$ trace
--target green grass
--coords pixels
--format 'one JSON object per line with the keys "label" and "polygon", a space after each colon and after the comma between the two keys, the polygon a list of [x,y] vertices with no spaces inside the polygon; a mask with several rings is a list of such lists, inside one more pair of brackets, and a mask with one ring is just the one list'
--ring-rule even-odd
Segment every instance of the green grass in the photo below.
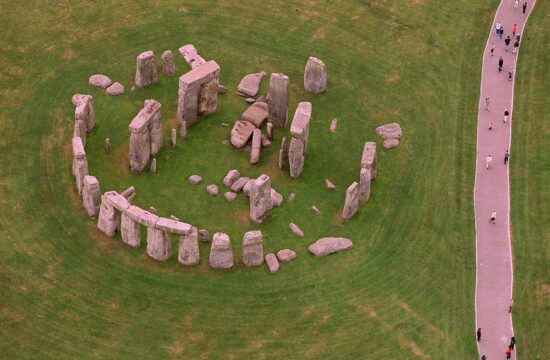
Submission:
{"label": "green grass", "polygon": [[516,81],[511,166],[511,214],[514,262],[514,323],[519,345],[517,354],[525,359],[547,359],[550,355],[550,327],[547,322],[550,317],[550,227],[547,216],[550,212],[550,190],[548,186],[550,182],[550,153],[548,149],[550,130],[550,103],[548,99],[550,92],[550,52],[548,46],[550,36],[543,25],[550,12],[550,4],[546,2],[537,2],[537,7],[529,21],[526,40],[522,46]]}
{"label": "green grass", "polygon": [[[475,260],[472,196],[474,169],[476,109],[478,98],[481,54],[497,2],[442,1],[225,1],[190,1],[126,1],[91,3],[83,1],[0,4],[2,39],[0,112],[0,285],[0,352],[7,358],[418,358],[447,359],[475,358],[473,299]],[[201,265],[186,269],[173,258],[163,264],[149,260],[143,248],[133,249],[98,233],[95,222],[85,216],[70,174],[70,145],[74,108],[69,100],[74,93],[92,93],[98,122],[86,145],[91,173],[99,178],[102,191],[119,190],[136,185],[135,205],[156,207],[162,215],[173,214],[199,227],[230,234],[237,259],[244,231],[262,229],[267,252],[287,247],[297,250],[298,258],[273,276],[263,267],[251,270],[238,265],[230,272],[213,271],[207,267],[208,245],[201,244]],[[219,98],[218,112],[189,128],[189,137],[174,149],[165,146],[158,157],[158,175],[131,175],[127,169],[128,124],[148,97],[161,101],[166,143],[176,110],[178,78],[161,76],[160,84],[131,92],[136,55],[151,48],[158,58],[165,48],[174,51],[178,74],[188,70],[176,50],[187,42],[195,45],[203,57],[216,60],[221,66],[221,82],[231,90]],[[242,75],[260,70],[283,72],[291,79],[290,116],[300,100],[314,103],[305,173],[297,181],[275,167],[281,132],[277,132],[274,147],[263,152],[259,166],[248,166],[248,154],[221,144],[230,132],[220,123],[232,123],[247,107],[233,92]],[[259,227],[247,222],[248,203],[242,198],[233,204],[207,195],[203,187],[221,180],[229,168],[236,168],[249,177],[268,172],[276,189],[286,196],[295,191],[296,201],[282,205]],[[372,200],[348,223],[338,221],[346,187],[358,178],[362,145],[369,139],[379,143],[379,179],[374,183]],[[306,95],[302,88],[303,67],[310,54],[322,58],[329,68],[328,92],[318,96]],[[331,235],[351,237],[356,247],[351,251],[317,260],[307,253],[306,246],[318,238]],[[520,338],[544,339],[544,323],[535,328],[526,325],[543,306],[519,308],[536,290],[527,288],[516,299]],[[524,267],[526,285],[548,270],[544,257],[532,264],[541,247],[526,245],[515,267],[519,272]],[[398,121],[405,131],[399,148],[385,151],[374,130],[380,123]],[[126,85],[127,94],[112,98],[86,84],[89,75],[101,72]],[[524,41],[523,63],[531,46],[546,55],[530,60],[540,66],[547,55],[543,36]],[[519,73],[529,77],[524,84],[529,94],[540,74],[520,67]],[[534,353],[549,353],[541,344],[525,341],[521,347]],[[194,172],[204,177],[203,186],[193,188],[185,179]],[[307,234],[303,239],[296,238],[287,227],[292,220]],[[324,188],[323,178],[330,178],[338,188],[333,194]],[[114,150],[107,156],[103,151],[103,139],[109,136]],[[327,130],[333,117],[340,119],[336,135]],[[316,204],[323,214],[314,216],[308,208]],[[533,19],[542,28],[543,13]]]}

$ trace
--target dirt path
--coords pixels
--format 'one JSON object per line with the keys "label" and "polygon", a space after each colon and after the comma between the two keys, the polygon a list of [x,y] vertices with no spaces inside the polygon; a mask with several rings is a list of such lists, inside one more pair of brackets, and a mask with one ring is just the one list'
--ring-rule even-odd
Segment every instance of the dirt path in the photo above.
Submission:
{"label": "dirt path", "polygon": [[[476,230],[476,289],[475,300],[477,328],[481,328],[481,340],[478,344],[480,357],[485,354],[488,360],[505,359],[505,352],[514,333],[511,314],[509,310],[513,284],[513,268],[510,236],[509,209],[510,202],[508,165],[503,164],[505,151],[510,148],[513,105],[515,69],[518,54],[512,53],[515,40],[512,36],[512,27],[517,23],[517,30],[521,35],[520,43],[526,39],[523,35],[525,25],[535,1],[528,1],[527,13],[522,16],[522,0],[517,9],[514,9],[514,0],[502,0],[495,16],[487,44],[484,50],[478,118],[476,168],[474,195]],[[504,26],[504,34],[501,41],[496,34],[495,27],[498,21]],[[512,39],[509,49],[506,53],[504,40],[509,35]],[[501,55],[504,61],[503,71],[498,73],[498,60]],[[493,159],[488,170],[486,168],[486,157],[490,154]],[[497,211],[495,224],[489,221],[492,211]],[[510,112],[507,124],[503,122],[505,108]],[[490,98],[489,112],[485,109],[487,96]],[[514,72],[510,82],[508,73],[512,65]],[[489,52],[494,43],[494,56]],[[490,123],[494,124],[493,129],[489,130]],[[518,336],[519,346],[522,342]],[[512,358],[516,358],[514,350]]]}

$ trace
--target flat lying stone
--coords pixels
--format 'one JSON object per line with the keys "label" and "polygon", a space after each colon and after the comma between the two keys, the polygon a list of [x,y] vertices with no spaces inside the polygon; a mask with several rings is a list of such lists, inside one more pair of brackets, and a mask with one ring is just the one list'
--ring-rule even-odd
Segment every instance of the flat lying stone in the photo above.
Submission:
{"label": "flat lying stone", "polygon": [[198,232],[200,241],[203,242],[209,242],[210,240],[210,238],[209,231],[205,229],[200,229]]}
{"label": "flat lying stone", "polygon": [[191,230],[191,225],[184,223],[180,221],[176,221],[168,218],[159,217],[155,225],[155,228],[167,232],[183,235],[189,234]]}
{"label": "flat lying stone", "polygon": [[99,87],[105,89],[107,88],[113,83],[111,79],[105,75],[100,74],[96,74],[89,77],[89,85],[96,87]]}
{"label": "flat lying stone", "polygon": [[290,223],[289,226],[290,228],[297,236],[302,237],[304,236],[304,234],[302,230],[295,224],[294,223]]}
{"label": "flat lying stone", "polygon": [[337,129],[337,119],[335,118],[331,120],[330,129],[331,133],[335,133]]}
{"label": "flat lying stone", "polygon": [[267,120],[268,116],[268,104],[264,102],[254,102],[241,116],[241,120],[250,122],[257,128],[262,127],[263,123]]}
{"label": "flat lying stone", "polygon": [[218,94],[225,94],[227,91],[227,87],[226,87],[223,85],[218,85]]}
{"label": "flat lying stone", "polygon": [[321,213],[319,209],[315,206],[311,206],[311,208],[309,209],[313,210],[311,211],[317,214],[320,214]]}
{"label": "flat lying stone", "polygon": [[116,82],[110,86],[106,89],[106,94],[110,96],[116,96],[121,94],[124,93],[124,86],[118,82]]}
{"label": "flat lying stone", "polygon": [[209,185],[208,185],[206,189],[207,193],[212,196],[217,196],[219,194],[219,190],[217,185],[213,184]]}
{"label": "flat lying stone", "polygon": [[237,120],[234,125],[231,131],[231,139],[230,137],[231,144],[238,148],[244,147],[251,137],[253,132],[256,128],[251,122],[241,120]]}
{"label": "flat lying stone", "polygon": [[266,75],[266,71],[262,71],[258,73],[253,73],[245,75],[238,85],[237,90],[237,94],[241,96],[255,97],[258,93],[261,80]]}
{"label": "flat lying stone", "polygon": [[245,177],[241,177],[232,184],[230,188],[233,192],[237,193],[241,192],[250,179],[251,178]]}
{"label": "flat lying stone", "polygon": [[326,179],[325,180],[325,184],[327,189],[331,190],[335,190],[336,188],[336,187],[330,180]]}
{"label": "flat lying stone", "polygon": [[397,123],[389,123],[378,126],[375,130],[377,134],[386,140],[389,139],[400,139],[402,135],[402,130],[399,124]]}
{"label": "flat lying stone", "polygon": [[277,259],[282,262],[288,262],[294,260],[296,257],[296,252],[290,249],[282,249],[277,252]]}
{"label": "flat lying stone", "polygon": [[275,190],[276,189],[271,188],[271,197],[273,204],[274,207],[280,207],[282,204],[284,199],[282,195]]}
{"label": "flat lying stone", "polygon": [[190,65],[193,69],[205,63],[206,62],[198,53],[197,49],[191,44],[187,44],[179,48],[178,50],[180,54],[184,59],[186,63]]}
{"label": "flat lying stone", "polygon": [[312,254],[318,257],[325,256],[337,252],[344,250],[351,249],[353,245],[352,241],[346,238],[338,237],[326,237],[318,240],[309,246],[308,249]]}
{"label": "flat lying stone", "polygon": [[294,201],[296,197],[296,194],[294,193],[290,193],[288,197],[288,201]]}
{"label": "flat lying stone", "polygon": [[188,178],[188,182],[194,185],[200,184],[202,181],[203,180],[201,176],[197,175],[192,175]]}
{"label": "flat lying stone", "polygon": [[272,253],[268,253],[265,257],[266,264],[268,268],[271,273],[275,273],[279,270],[279,266],[280,266],[276,256]]}
{"label": "flat lying stone", "polygon": [[236,181],[241,177],[239,171],[235,169],[231,169],[233,170],[229,170],[227,174],[224,178],[223,180],[223,184],[227,187],[231,187],[235,181]]}
{"label": "flat lying stone", "polygon": [[383,144],[384,148],[388,149],[397,147],[399,144],[399,140],[397,139],[386,139],[388,140],[384,140]]}
{"label": "flat lying stone", "polygon": [[237,194],[233,192],[226,192],[224,195],[227,200],[231,202],[236,200],[237,198]]}
{"label": "flat lying stone", "polygon": [[119,194],[115,192],[110,192],[105,194],[105,199],[111,206],[120,211],[126,211],[130,206],[130,204],[126,198]]}
{"label": "flat lying stone", "polygon": [[249,97],[245,99],[245,102],[249,104],[253,104],[256,101],[255,98],[251,97]]}

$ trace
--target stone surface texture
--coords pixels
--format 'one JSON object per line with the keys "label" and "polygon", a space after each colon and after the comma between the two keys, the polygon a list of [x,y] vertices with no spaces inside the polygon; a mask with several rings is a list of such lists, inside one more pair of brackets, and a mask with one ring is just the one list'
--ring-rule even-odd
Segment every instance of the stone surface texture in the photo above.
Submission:
{"label": "stone surface texture", "polygon": [[265,174],[263,174],[259,177],[252,183],[250,191],[250,218],[252,222],[257,223],[261,223],[264,219],[270,215],[273,205],[271,197],[271,179]]}
{"label": "stone surface texture", "polygon": [[289,77],[281,73],[272,73],[270,79],[268,95],[269,111],[268,122],[279,128],[285,128],[288,116],[289,90]]}
{"label": "stone surface texture", "polygon": [[259,88],[262,78],[266,75],[266,71],[262,71],[258,73],[253,73],[245,75],[238,85],[237,90],[237,94],[241,96],[250,97],[254,97],[258,94]]}
{"label": "stone surface texture", "polygon": [[280,207],[282,204],[284,199],[282,195],[275,190],[276,189],[271,188],[271,194],[270,194],[273,205],[273,207]]}
{"label": "stone surface texture", "polygon": [[237,194],[234,192],[226,192],[224,195],[227,200],[231,202],[236,200],[237,198]]}
{"label": "stone surface texture", "polygon": [[84,146],[80,137],[72,137],[72,145],[73,159],[72,164],[73,174],[75,177],[76,184],[78,191],[79,195],[82,195],[82,192],[84,184],[84,178],[89,175],[88,164],[85,149],[84,151]]}
{"label": "stone surface texture", "polygon": [[308,251],[314,255],[318,257],[324,256],[344,250],[353,248],[353,244],[352,241],[346,238],[338,237],[326,237],[318,240],[313,243],[308,247]]}
{"label": "stone surface texture", "polygon": [[254,102],[241,116],[241,120],[250,122],[257,128],[261,128],[263,124],[268,117],[268,104],[264,102]]}
{"label": "stone surface texture", "polygon": [[109,87],[112,83],[111,79],[105,75],[100,74],[96,74],[89,77],[89,85],[96,87],[99,87],[105,89]]}
{"label": "stone surface texture", "polygon": [[256,128],[251,122],[241,120],[237,120],[234,125],[231,131],[230,140],[231,144],[236,147],[240,148],[244,147],[252,136],[253,132]]}
{"label": "stone surface texture", "polygon": [[283,250],[279,250],[276,255],[278,260],[282,262],[288,262],[294,260],[296,257],[296,252],[290,249],[281,249]]}
{"label": "stone surface texture", "polygon": [[229,269],[233,267],[234,261],[231,245],[230,239],[228,235],[224,233],[218,232],[213,235],[210,253],[209,262],[209,266],[216,269]]}
{"label": "stone surface texture", "polygon": [[178,50],[180,54],[184,59],[185,62],[190,65],[193,70],[197,67],[206,63],[205,59],[202,58],[198,53],[197,49],[191,44],[187,44],[179,48]]}
{"label": "stone surface texture", "polygon": [[359,185],[357,182],[353,182],[346,191],[346,194],[344,206],[342,214],[342,218],[345,220],[349,220],[355,215],[358,210],[359,204]]}
{"label": "stone surface texture", "polygon": [[214,184],[211,184],[207,186],[206,190],[209,195],[213,196],[217,196],[219,193],[219,191],[218,186]]}
{"label": "stone surface texture", "polygon": [[193,185],[197,185],[201,183],[203,179],[202,178],[200,175],[192,175],[188,177],[188,182]]}
{"label": "stone surface texture", "polygon": [[129,126],[130,134],[129,155],[131,171],[135,173],[138,173],[144,170],[149,161],[151,156],[155,156],[159,152],[163,142],[162,126],[160,121],[161,111],[161,104],[154,100],[146,100],[144,106],[132,121]]}
{"label": "stone surface texture", "polygon": [[82,191],[83,205],[88,215],[93,217],[98,216],[101,203],[101,195],[99,182],[95,176],[86,175],[83,180],[83,189]]}
{"label": "stone surface texture", "polygon": [[75,109],[75,121],[82,121],[85,125],[85,132],[80,131],[80,137],[82,137],[84,145],[86,141],[85,137],[86,133],[91,132],[95,124],[95,112],[93,102],[93,97],[90,95],[80,95],[78,103]]}
{"label": "stone surface texture", "polygon": [[259,162],[261,149],[261,130],[256,128],[253,132],[252,140],[252,144],[250,158],[250,164],[256,164]]}
{"label": "stone surface texture", "polygon": [[233,184],[236,181],[241,177],[239,171],[235,169],[232,169],[231,171],[230,169],[225,177],[224,176],[223,183],[225,186],[230,188]]}
{"label": "stone surface texture", "polygon": [[288,155],[290,171],[290,175],[293,179],[299,177],[303,170],[305,160],[305,156],[307,151],[307,146],[312,109],[311,103],[307,102],[302,102],[298,104],[290,129],[292,137],[290,143]]}
{"label": "stone surface texture", "polygon": [[186,235],[180,235],[179,241],[178,256],[178,262],[184,265],[189,266],[198,264],[200,260],[200,256],[198,238],[198,232],[196,227],[192,227],[191,231]]}
{"label": "stone surface texture", "polygon": [[106,94],[110,96],[116,96],[124,93],[125,88],[124,87],[121,83],[117,82],[114,83],[106,89]]}
{"label": "stone surface texture", "polygon": [[135,82],[136,86],[140,88],[154,84],[158,81],[156,64],[154,55],[153,51],[146,51],[137,56],[136,61],[136,65]]}
{"label": "stone surface texture", "polygon": [[117,218],[115,213],[115,209],[106,199],[109,193],[105,193],[101,198],[101,204],[98,219],[98,229],[102,232],[108,236],[112,237],[115,233],[117,228]]}
{"label": "stone surface texture", "polygon": [[172,255],[171,248],[171,239],[166,233],[162,231],[152,227],[147,227],[147,254],[152,258],[159,261],[166,261]]}
{"label": "stone surface texture", "polygon": [[174,64],[173,54],[171,50],[167,50],[162,53],[161,58],[163,66],[163,73],[166,75],[171,76],[175,74],[176,73],[175,62]]}
{"label": "stone surface texture", "polygon": [[279,269],[280,266],[276,256],[272,253],[268,253],[265,257],[266,264],[268,268],[271,273],[276,273]]}
{"label": "stone surface texture", "polygon": [[310,93],[317,94],[324,92],[326,90],[327,82],[327,70],[326,66],[323,61],[315,57],[309,57],[305,67],[304,76],[304,87],[306,91]]}
{"label": "stone surface texture", "polygon": [[262,232],[258,230],[254,230],[245,233],[243,238],[242,249],[242,260],[245,266],[257,266],[262,265],[264,261],[263,248],[263,239]]}
{"label": "stone surface texture", "polygon": [[122,212],[121,217],[121,237],[123,242],[128,245],[134,247],[139,247],[141,242],[140,228],[140,224],[130,217],[126,212]]}
{"label": "stone surface texture", "polygon": [[245,177],[241,177],[233,183],[230,188],[233,192],[237,193],[241,192],[250,179],[251,178]]}
{"label": "stone surface texture", "polygon": [[300,237],[303,237],[304,235],[303,231],[295,224],[290,222],[289,227],[293,233]]}

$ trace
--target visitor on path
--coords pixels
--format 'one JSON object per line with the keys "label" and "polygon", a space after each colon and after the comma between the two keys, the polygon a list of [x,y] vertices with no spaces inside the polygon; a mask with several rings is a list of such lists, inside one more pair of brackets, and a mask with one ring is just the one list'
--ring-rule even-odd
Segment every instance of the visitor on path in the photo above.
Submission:
{"label": "visitor on path", "polygon": [[492,157],[489,153],[489,155],[487,155],[486,160],[486,169],[488,170],[490,165],[492,161]]}
{"label": "visitor on path", "polygon": [[514,47],[512,53],[515,54],[517,53],[519,45],[519,41],[517,39],[514,43]]}
{"label": "visitor on path", "polygon": [[491,214],[489,222],[495,224],[496,222],[496,218],[497,212],[495,211],[494,210]]}
{"label": "visitor on path", "polygon": [[491,131],[493,129],[494,125],[494,124],[492,121],[489,125],[488,130]]}
{"label": "visitor on path", "polygon": [[517,30],[517,24],[514,24],[512,30],[512,37],[515,37]]}
{"label": "visitor on path", "polygon": [[512,352],[512,348],[511,350],[509,346],[505,353],[506,355],[506,359],[511,359]]}
{"label": "visitor on path", "polygon": [[490,111],[490,98],[488,97],[486,97],[485,102],[485,109],[486,111]]}
{"label": "visitor on path", "polygon": [[510,299],[509,309],[508,311],[511,315],[512,311],[513,303],[513,299]]}
{"label": "visitor on path", "polygon": [[527,5],[527,1],[525,1],[523,5],[523,8],[522,15],[525,15],[526,13]]}
{"label": "visitor on path", "polygon": [[481,358],[481,360],[487,360],[487,358],[484,354]]}
{"label": "visitor on path", "polygon": [[496,34],[499,38],[501,37],[500,33],[501,27],[502,26],[499,20],[495,26],[495,30]]}
{"label": "visitor on path", "polygon": [[506,123],[507,123],[509,115],[509,111],[506,109],[505,108],[503,122]]}
{"label": "visitor on path", "polygon": [[519,42],[521,37],[521,35],[522,34],[518,33],[516,35],[516,41]]}
{"label": "visitor on path", "polygon": [[477,341],[480,342],[481,336],[481,328],[478,328],[476,335],[477,335]]}
{"label": "visitor on path", "polygon": [[500,27],[500,32],[499,37],[502,41],[502,37],[504,34],[504,28],[502,24]]}
{"label": "visitor on path", "polygon": [[494,52],[494,46],[495,48],[494,43],[492,43],[491,46],[490,52],[490,56],[492,57]]}
{"label": "visitor on path", "polygon": [[[504,155],[504,164],[507,165],[509,160],[509,151],[507,148]],[[511,309],[511,304],[510,307]]]}
{"label": "visitor on path", "polygon": [[516,342],[515,336],[513,336],[512,338],[511,336],[510,347],[513,350],[515,346]]}
{"label": "visitor on path", "polygon": [[510,36],[507,36],[505,40],[505,52],[507,52],[510,44],[511,40]]}
{"label": "visitor on path", "polygon": [[499,74],[502,70],[503,64],[503,59],[501,55],[499,58],[498,64],[498,68]]}
{"label": "visitor on path", "polygon": [[514,7],[514,9],[517,9],[519,6],[519,0],[515,0]]}
{"label": "visitor on path", "polygon": [[513,76],[514,72],[514,69],[513,64],[510,68],[509,72],[508,73],[508,80],[511,81],[512,81]]}

